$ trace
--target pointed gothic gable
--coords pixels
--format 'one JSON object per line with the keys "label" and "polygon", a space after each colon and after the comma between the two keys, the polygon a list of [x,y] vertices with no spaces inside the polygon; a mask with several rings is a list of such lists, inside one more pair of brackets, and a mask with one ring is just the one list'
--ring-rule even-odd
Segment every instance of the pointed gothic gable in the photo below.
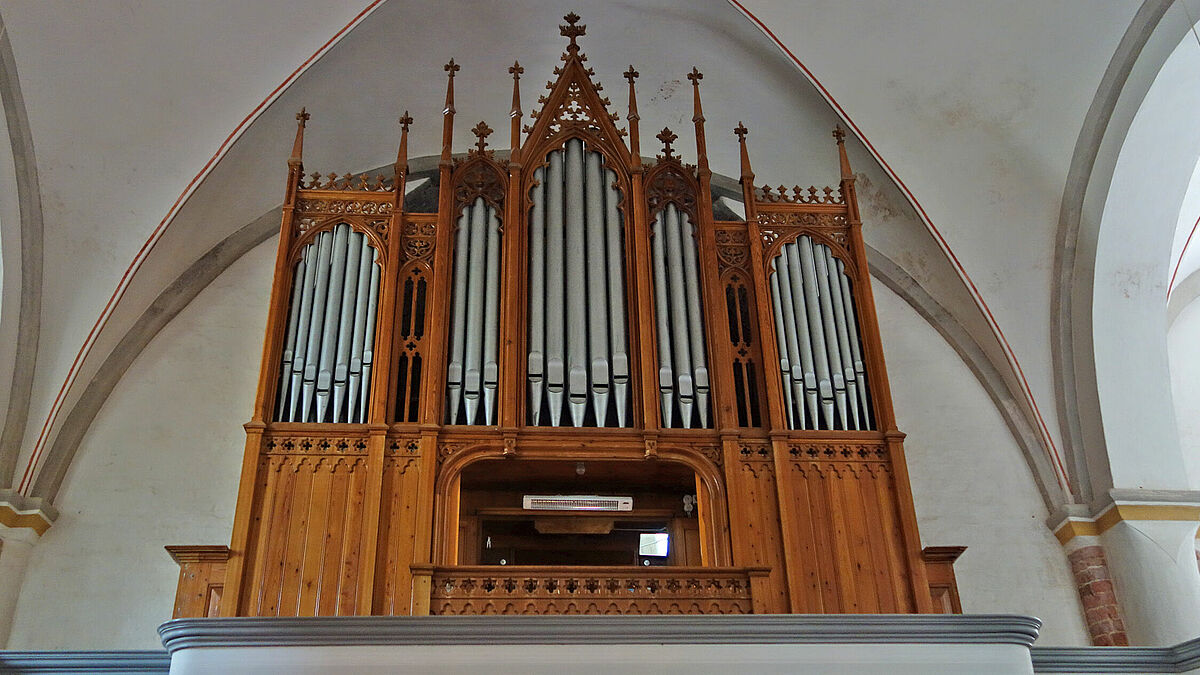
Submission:
{"label": "pointed gothic gable", "polygon": [[579,50],[576,38],[585,34],[586,26],[577,24],[579,17],[572,12],[563,18],[569,23],[560,26],[560,33],[571,41],[561,58],[565,65],[553,69],[558,80],[547,82],[546,87],[551,93],[539,97],[540,110],[529,113],[535,121],[532,126],[526,125],[523,130],[526,134],[525,150],[547,139],[577,131],[581,131],[605,141],[626,160],[630,153],[622,138],[628,133],[615,125],[619,114],[608,111],[611,100],[600,95],[604,87],[591,79],[595,74],[593,69],[584,65],[588,57]]}

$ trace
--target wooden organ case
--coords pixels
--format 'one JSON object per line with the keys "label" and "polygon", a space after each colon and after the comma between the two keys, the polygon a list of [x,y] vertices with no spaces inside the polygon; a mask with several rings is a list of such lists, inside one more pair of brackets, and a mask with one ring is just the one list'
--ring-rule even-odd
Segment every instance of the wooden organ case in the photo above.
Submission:
{"label": "wooden organ case", "polygon": [[[408,114],[401,118],[400,150],[392,177],[305,176],[301,162],[306,113],[301,113],[289,170],[258,395],[247,439],[220,614],[226,616],[518,613],[895,613],[934,612],[879,336],[852,174],[840,130],[834,132],[842,174],[838,188],[784,190],[754,186],[744,126],[737,126],[745,220],[715,217],[697,69],[691,72],[698,164],[685,166],[673,152],[676,135],[664,128],[656,162],[642,160],[632,66],[628,72],[628,131],[620,128],[576,41],[585,28],[572,13],[561,28],[570,43],[530,125],[521,127],[520,66],[514,63],[510,155],[504,160],[486,146],[491,129],[479,122],[476,146],[463,158],[452,155],[455,62],[449,63],[435,213],[406,206]],[[669,541],[666,554],[643,555],[646,537]],[[592,502],[632,497],[631,510]]]}

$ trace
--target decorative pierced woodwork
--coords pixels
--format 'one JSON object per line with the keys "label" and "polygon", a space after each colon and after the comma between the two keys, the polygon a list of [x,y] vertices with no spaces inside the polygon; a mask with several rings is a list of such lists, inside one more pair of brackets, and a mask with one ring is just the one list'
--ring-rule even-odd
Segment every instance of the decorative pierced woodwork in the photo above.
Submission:
{"label": "decorative pierced woodwork", "polygon": [[[682,162],[676,132],[663,128],[657,160],[642,162],[634,67],[628,68],[628,131],[623,129],[577,42],[587,28],[571,13],[560,30],[569,43],[527,126],[521,124],[520,65],[514,62],[509,155],[488,146],[493,130],[486,120],[474,125],[475,146],[457,158],[452,149],[457,63],[447,62],[436,208],[420,212],[407,202],[409,113],[401,116],[399,153],[391,176],[303,174],[302,149],[308,113],[297,116],[258,392],[247,438],[221,609],[222,616],[371,614],[929,612],[935,608],[916,525],[900,434],[895,424],[868,273],[854,182],[840,132],[836,133],[841,180],[835,189],[755,186],[745,125],[738,125],[744,219],[715,221],[698,68],[691,71],[696,165]],[[648,495],[622,523],[659,519],[679,550],[653,567],[476,566],[485,548],[475,490],[491,490],[490,518],[528,518],[511,500],[545,485],[572,486],[588,473],[613,476],[604,492]],[[292,324],[292,295],[324,241],[349,233],[366,243],[377,312],[363,336],[360,364],[347,359],[345,383],[371,359],[352,418],[276,415],[298,386],[331,391],[344,379],[336,359],[294,379],[300,323]],[[797,287],[805,301],[842,300],[811,315],[840,360],[810,388],[802,362],[796,391],[789,342],[782,310],[779,263],[802,244],[824,263],[824,285]],[[551,513],[557,531],[597,537],[607,526],[566,513]],[[821,408],[830,424],[796,423],[814,391]],[[491,474],[504,475],[503,486],[462,488]],[[532,467],[527,473],[504,472],[504,466]],[[646,481],[660,471],[672,481]]]}
{"label": "decorative pierced woodwork", "polygon": [[749,614],[755,612],[754,588],[766,574],[765,569],[592,567],[571,571],[560,568],[535,567],[505,568],[460,566],[432,569],[429,614],[441,615],[484,614],[627,614],[642,615],[665,614]]}

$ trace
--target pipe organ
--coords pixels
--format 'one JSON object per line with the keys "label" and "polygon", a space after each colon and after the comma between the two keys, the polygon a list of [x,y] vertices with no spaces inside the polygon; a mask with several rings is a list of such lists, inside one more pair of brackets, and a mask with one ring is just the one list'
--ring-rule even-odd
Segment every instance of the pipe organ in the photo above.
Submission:
{"label": "pipe organ", "polygon": [[[455,61],[448,63],[441,152],[432,201],[407,200],[409,115],[402,116],[398,157],[390,176],[304,175],[302,153],[307,114],[301,111],[291,158],[258,395],[250,423],[220,613],[225,616],[331,614],[929,612],[932,606],[899,432],[896,428],[868,273],[855,185],[840,129],[835,132],[841,182],[833,189],[755,186],[745,126],[737,126],[743,218],[715,207],[697,68],[691,72],[697,165],[684,164],[672,148],[677,134],[663,128],[657,158],[642,157],[634,68],[627,70],[628,108],[623,129],[577,42],[586,29],[572,13],[561,28],[569,44],[528,125],[521,125],[520,64],[514,64],[508,155],[487,147],[492,128],[475,125],[476,147],[453,154]],[[530,495],[557,507],[529,512]]]}

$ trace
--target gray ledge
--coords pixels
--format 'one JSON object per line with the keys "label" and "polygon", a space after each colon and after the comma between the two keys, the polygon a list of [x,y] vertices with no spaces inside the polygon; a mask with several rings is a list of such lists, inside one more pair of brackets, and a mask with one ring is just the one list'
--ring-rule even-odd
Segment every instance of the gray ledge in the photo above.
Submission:
{"label": "gray ledge", "polygon": [[1077,648],[1055,647],[1035,647],[1030,650],[1035,673],[1187,673],[1200,666],[1200,637],[1169,647],[1087,647]]}
{"label": "gray ledge", "polygon": [[930,644],[1013,644],[1029,647],[1038,636],[1041,620],[1019,615],[760,615],[728,616],[696,615],[692,616],[477,616],[252,618],[178,619],[163,623],[158,630],[166,649],[172,653],[182,649],[210,647],[253,647],[363,645],[552,644],[802,644],[825,643]]}
{"label": "gray ledge", "polygon": [[25,674],[36,673],[169,673],[170,655],[164,651],[0,651],[0,672]]}

